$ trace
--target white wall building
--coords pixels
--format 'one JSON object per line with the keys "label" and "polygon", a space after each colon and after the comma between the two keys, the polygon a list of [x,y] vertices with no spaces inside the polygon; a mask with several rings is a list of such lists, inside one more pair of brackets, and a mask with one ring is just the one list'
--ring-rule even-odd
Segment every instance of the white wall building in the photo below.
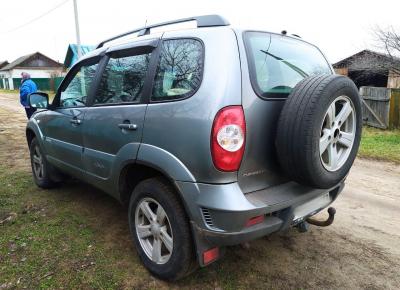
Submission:
{"label": "white wall building", "polygon": [[18,88],[21,80],[21,73],[25,72],[30,74],[32,79],[36,79],[37,82],[43,82],[43,84],[52,78],[57,77],[63,76],[64,68],[62,64],[38,52],[32,54],[26,55],[19,58],[9,64],[5,66],[0,69],[0,80],[3,86],[1,87],[12,90]]}

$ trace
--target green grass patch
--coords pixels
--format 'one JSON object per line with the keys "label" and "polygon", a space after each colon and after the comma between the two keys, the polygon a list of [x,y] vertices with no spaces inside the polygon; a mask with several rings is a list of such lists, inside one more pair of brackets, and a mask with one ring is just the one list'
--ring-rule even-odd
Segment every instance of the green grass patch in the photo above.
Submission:
{"label": "green grass patch", "polygon": [[374,128],[368,127],[364,127],[363,130],[360,148],[359,151],[359,156],[362,157],[371,158],[379,160],[391,161],[396,163],[400,163],[400,130],[382,130]]}

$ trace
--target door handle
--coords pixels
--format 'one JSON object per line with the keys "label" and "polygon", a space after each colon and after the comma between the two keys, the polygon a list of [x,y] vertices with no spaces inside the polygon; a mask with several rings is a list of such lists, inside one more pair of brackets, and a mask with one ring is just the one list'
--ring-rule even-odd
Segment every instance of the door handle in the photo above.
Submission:
{"label": "door handle", "polygon": [[80,119],[74,118],[70,120],[70,123],[76,125],[80,125],[82,122]]}
{"label": "door handle", "polygon": [[135,130],[137,129],[137,125],[136,124],[126,123],[121,123],[123,124],[118,124],[118,126],[120,129],[129,130]]}

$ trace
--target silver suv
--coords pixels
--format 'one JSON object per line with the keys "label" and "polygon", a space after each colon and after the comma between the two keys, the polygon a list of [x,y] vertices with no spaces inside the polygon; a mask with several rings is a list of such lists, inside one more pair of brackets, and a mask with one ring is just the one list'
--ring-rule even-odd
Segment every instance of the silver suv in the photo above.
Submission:
{"label": "silver suv", "polygon": [[[129,208],[128,220],[136,248],[143,263],[154,275],[163,279],[176,280],[192,272],[198,265],[205,266],[221,258],[225,246],[243,243],[294,226],[305,228],[310,217],[330,205],[343,189],[345,179],[357,153],[361,131],[360,99],[354,84],[346,77],[334,75],[331,66],[318,48],[296,36],[232,28],[224,18],[216,15],[208,15],[173,21],[145,27],[102,41],[94,51],[84,56],[67,74],[50,105],[45,93],[35,93],[29,96],[30,105],[39,109],[28,122],[26,134],[31,154],[33,176],[38,187],[49,188],[71,176],[98,187],[119,200]],[[196,27],[157,32],[161,27],[184,22],[196,23]]]}

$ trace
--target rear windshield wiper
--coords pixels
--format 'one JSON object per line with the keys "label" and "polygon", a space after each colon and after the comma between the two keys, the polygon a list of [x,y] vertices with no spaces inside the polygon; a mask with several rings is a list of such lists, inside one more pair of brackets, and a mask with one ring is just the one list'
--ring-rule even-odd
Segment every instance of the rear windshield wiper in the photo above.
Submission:
{"label": "rear windshield wiper", "polygon": [[259,50],[262,52],[285,64],[293,70],[302,76],[303,78],[308,77],[308,74],[302,70],[298,67],[287,61],[269,52],[264,50]]}

